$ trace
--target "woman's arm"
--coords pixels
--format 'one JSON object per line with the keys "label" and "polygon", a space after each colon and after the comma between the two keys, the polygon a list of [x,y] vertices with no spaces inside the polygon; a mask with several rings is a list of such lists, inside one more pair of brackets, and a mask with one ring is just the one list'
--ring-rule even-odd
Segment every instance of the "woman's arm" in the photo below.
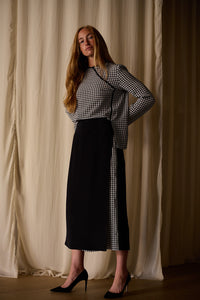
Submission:
{"label": "woman's arm", "polygon": [[155,100],[152,94],[145,85],[131,74],[124,65],[117,65],[118,67],[118,88],[122,89],[130,93],[135,97],[137,98],[137,101],[129,106],[128,125],[129,125],[141,116],[151,108],[155,102]]}

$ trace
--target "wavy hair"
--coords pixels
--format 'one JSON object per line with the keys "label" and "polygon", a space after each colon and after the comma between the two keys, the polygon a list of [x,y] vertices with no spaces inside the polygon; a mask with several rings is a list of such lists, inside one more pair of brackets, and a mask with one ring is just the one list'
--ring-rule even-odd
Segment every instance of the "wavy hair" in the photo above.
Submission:
{"label": "wavy hair", "polygon": [[66,107],[68,112],[72,113],[75,112],[77,100],[76,99],[76,93],[77,89],[83,78],[85,72],[88,67],[88,58],[82,54],[79,44],[78,39],[78,34],[82,29],[86,28],[93,34],[94,40],[94,62],[95,66],[100,66],[100,71],[103,75],[103,71],[105,71],[107,77],[106,62],[110,62],[114,63],[110,55],[105,41],[99,31],[95,28],[89,25],[86,26],[83,26],[78,29],[75,35],[73,43],[71,49],[71,55],[69,63],[67,68],[65,85],[67,92],[66,96],[63,102],[65,107]]}

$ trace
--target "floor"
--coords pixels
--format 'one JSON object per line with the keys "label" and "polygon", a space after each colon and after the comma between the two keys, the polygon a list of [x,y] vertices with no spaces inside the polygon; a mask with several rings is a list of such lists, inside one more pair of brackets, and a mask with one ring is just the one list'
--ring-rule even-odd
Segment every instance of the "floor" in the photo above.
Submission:
{"label": "floor", "polygon": [[[80,300],[95,300],[104,299],[103,296],[111,284],[112,278],[101,280],[89,280],[87,292],[84,292],[84,282],[80,282],[73,290],[70,294],[65,293],[63,294],[49,292],[49,289],[61,284],[64,280],[62,278],[27,276],[21,276],[17,279],[7,278],[0,277],[0,300],[12,300],[16,299],[27,300],[57,300],[61,299]],[[177,266],[163,269],[165,279],[162,281],[157,281],[136,279],[132,279],[128,287],[128,292],[124,294],[123,299],[146,300],[193,300],[200,299],[200,264],[189,264],[185,265]]]}

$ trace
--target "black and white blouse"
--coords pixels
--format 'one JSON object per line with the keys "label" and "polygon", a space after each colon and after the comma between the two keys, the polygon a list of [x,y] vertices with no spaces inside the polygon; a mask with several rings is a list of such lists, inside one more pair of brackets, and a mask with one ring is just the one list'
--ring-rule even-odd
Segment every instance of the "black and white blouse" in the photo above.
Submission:
{"label": "black and white blouse", "polygon": [[[111,121],[114,133],[113,140],[112,154],[110,164],[109,200],[109,211],[107,249],[119,250],[118,211],[118,198],[117,175],[117,148],[125,149],[127,147],[128,133],[128,125],[135,121],[152,107],[155,101],[154,97],[145,85],[128,72],[127,68],[123,65],[111,63],[107,63],[108,76],[106,80],[101,76],[99,67],[88,67],[84,75],[84,77],[78,88],[76,95],[77,99],[77,105],[75,113],[70,113],[65,109],[66,112],[73,122],[76,130],[77,121],[83,119],[105,117]],[[129,105],[129,92],[138,100],[133,104]]]}
{"label": "black and white blouse", "polygon": [[[70,113],[65,109],[66,112],[74,123],[75,129],[78,120],[83,119],[105,117],[111,121],[114,133],[114,139],[116,147],[123,149],[127,148],[128,134],[128,125],[135,121],[152,107],[155,101],[153,96],[146,86],[131,74],[124,65],[111,63],[107,63],[108,76],[106,80],[104,78],[100,73],[100,67],[88,67],[84,75],[84,77],[77,90],[76,96],[77,100],[77,107],[75,113]],[[129,93],[133,95],[137,100],[134,104],[129,105]]]}

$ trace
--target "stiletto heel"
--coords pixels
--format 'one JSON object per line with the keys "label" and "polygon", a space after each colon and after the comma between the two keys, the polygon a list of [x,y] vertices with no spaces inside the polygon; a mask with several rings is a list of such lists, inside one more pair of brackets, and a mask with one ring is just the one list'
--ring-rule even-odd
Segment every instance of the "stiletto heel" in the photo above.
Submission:
{"label": "stiletto heel", "polygon": [[126,281],[124,286],[121,292],[117,293],[114,293],[109,291],[108,290],[104,296],[104,298],[107,298],[112,299],[122,297],[125,289],[126,289],[127,292],[128,288],[128,284],[131,279],[130,273],[128,273]]}
{"label": "stiletto heel", "polygon": [[68,287],[64,288],[63,288],[60,286],[58,286],[50,290],[50,291],[57,292],[62,292],[67,293],[71,291],[77,284],[78,283],[83,280],[85,280],[85,291],[87,290],[87,286],[88,274],[86,270],[84,269],[77,277]]}
{"label": "stiletto heel", "polygon": [[87,278],[85,281],[85,293],[87,289]]}

